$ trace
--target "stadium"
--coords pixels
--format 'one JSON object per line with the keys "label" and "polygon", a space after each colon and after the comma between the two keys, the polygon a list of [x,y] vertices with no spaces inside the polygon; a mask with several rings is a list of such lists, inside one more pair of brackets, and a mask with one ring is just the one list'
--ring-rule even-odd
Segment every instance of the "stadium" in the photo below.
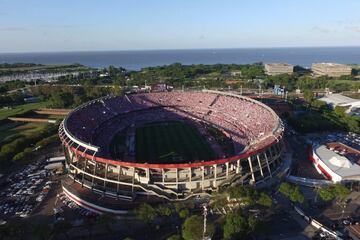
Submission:
{"label": "stadium", "polygon": [[335,183],[342,182],[360,182],[360,151],[357,149],[340,142],[328,142],[324,144],[315,144],[310,148],[310,152],[309,157],[313,164],[316,170],[321,174],[327,179]]}
{"label": "stadium", "polygon": [[232,184],[246,184],[257,185],[275,176],[282,164],[283,143],[282,138],[284,129],[281,121],[271,108],[255,100],[239,95],[216,91],[204,90],[200,92],[169,92],[147,93],[119,96],[108,96],[91,101],[76,108],[64,119],[59,128],[59,133],[64,149],[68,171],[67,177],[62,183],[63,192],[79,205],[96,212],[124,213],[126,209],[140,202],[182,201],[196,196],[202,196]]}

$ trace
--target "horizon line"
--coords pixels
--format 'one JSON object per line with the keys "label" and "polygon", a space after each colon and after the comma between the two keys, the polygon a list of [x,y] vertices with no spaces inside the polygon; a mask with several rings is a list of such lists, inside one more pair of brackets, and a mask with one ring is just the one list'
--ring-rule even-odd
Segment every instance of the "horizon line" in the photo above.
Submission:
{"label": "horizon line", "polygon": [[102,49],[92,50],[70,50],[58,51],[54,50],[44,51],[23,51],[1,52],[0,50],[0,54],[34,54],[57,53],[71,53],[94,52],[131,52],[150,51],[148,52],[155,51],[175,51],[198,50],[226,50],[249,49],[295,49],[308,48],[306,49],[313,48],[360,48],[360,45],[356,46],[357,45],[351,46],[342,46],[335,45],[331,46],[298,46],[264,47],[228,47],[220,48],[222,47],[216,48],[218,47],[210,48],[175,48],[153,49],[116,49],[111,49],[105,50],[107,49],[101,50]]}

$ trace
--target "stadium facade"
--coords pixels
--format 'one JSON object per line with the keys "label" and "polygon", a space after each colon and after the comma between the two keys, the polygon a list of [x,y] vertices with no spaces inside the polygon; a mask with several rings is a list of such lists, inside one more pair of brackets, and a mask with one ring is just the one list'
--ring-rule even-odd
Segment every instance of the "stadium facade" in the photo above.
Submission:
{"label": "stadium facade", "polygon": [[325,144],[312,145],[309,157],[317,171],[321,174],[327,179],[335,183],[344,182],[360,182],[360,151],[356,149],[339,142],[330,142]]}
{"label": "stadium facade", "polygon": [[[63,190],[68,197],[84,207],[96,212],[109,212],[117,214],[123,213],[126,208],[140,202],[181,201],[196,196],[205,195],[222,187],[237,183],[256,185],[266,181],[276,175],[282,164],[282,156],[284,145],[282,139],[284,129],[281,121],[271,108],[255,100],[242,96],[216,91],[203,91],[201,92],[173,92],[138,94],[119,97],[105,97],[89,102],[78,107],[68,114],[60,126],[59,133],[64,148],[68,170],[67,178],[62,183]],[[202,132],[204,124],[213,126],[225,134],[234,143],[234,154],[230,156],[218,154],[218,159],[203,160],[199,159],[183,161],[154,162],[138,161],[133,157],[135,140],[130,135],[126,137],[126,149],[122,159],[111,154],[111,144],[116,134],[124,129],[135,128],[144,124],[162,121],[184,121],[196,127]]]}

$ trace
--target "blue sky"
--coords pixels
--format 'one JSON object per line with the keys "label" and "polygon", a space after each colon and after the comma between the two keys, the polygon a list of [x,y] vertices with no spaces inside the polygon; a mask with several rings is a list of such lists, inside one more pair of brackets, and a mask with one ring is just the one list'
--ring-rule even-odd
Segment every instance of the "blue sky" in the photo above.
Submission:
{"label": "blue sky", "polygon": [[85,50],[119,50],[164,49],[212,48],[286,47],[311,46],[360,46],[360,0],[303,0],[299,1],[289,0],[171,0],[60,0],[0,0],[0,52],[68,51]]}

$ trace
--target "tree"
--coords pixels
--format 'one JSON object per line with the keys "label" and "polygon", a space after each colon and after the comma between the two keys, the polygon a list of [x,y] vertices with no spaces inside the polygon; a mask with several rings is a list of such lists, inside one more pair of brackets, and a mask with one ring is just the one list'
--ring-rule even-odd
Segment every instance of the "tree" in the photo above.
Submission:
{"label": "tree", "polygon": [[43,240],[47,240],[50,239],[51,235],[51,228],[47,225],[32,225],[32,234],[37,237]]}
{"label": "tree", "polygon": [[350,193],[349,188],[348,190],[345,186],[338,183],[333,186],[335,195],[336,197],[342,199],[349,195]]}
{"label": "tree", "polygon": [[111,233],[113,232],[112,226],[116,220],[114,215],[107,213],[103,213],[105,214],[101,214],[97,220],[98,224],[104,226],[107,231]]}
{"label": "tree", "polygon": [[326,102],[319,100],[316,100],[312,101],[311,105],[312,107],[317,109],[320,110],[329,110],[329,108]]}
{"label": "tree", "polygon": [[53,230],[53,235],[56,236],[63,234],[66,238],[66,239],[70,239],[68,232],[72,227],[71,223],[65,220],[64,220],[56,223]]}
{"label": "tree", "polygon": [[181,240],[184,239],[180,236],[182,235],[173,235],[169,237],[168,236],[167,240]]}
{"label": "tree", "polygon": [[178,202],[174,204],[175,210],[179,216],[179,217],[184,219],[188,217],[190,214],[190,209],[194,208],[194,204],[190,202],[191,203]]}
{"label": "tree", "polygon": [[173,212],[171,208],[170,207],[170,206],[163,204],[164,205],[159,205],[156,210],[157,210],[157,211],[160,216],[170,216],[172,213]]}
{"label": "tree", "polygon": [[184,219],[189,216],[190,212],[189,210],[185,208],[186,209],[181,209],[178,213],[180,218]]}
{"label": "tree", "polygon": [[144,204],[138,205],[140,206],[135,209],[135,214],[137,217],[138,218],[148,224],[152,223],[158,215],[157,211],[150,205],[146,203],[142,203]]}
{"label": "tree", "polygon": [[280,186],[279,190],[282,194],[288,198],[293,202],[303,203],[305,199],[303,194],[299,186],[295,186],[289,183],[283,182]]}
{"label": "tree", "polygon": [[303,93],[305,101],[309,103],[310,105],[311,103],[312,102],[314,98],[314,94],[312,90],[308,89],[307,88],[304,92],[304,95]]}
{"label": "tree", "polygon": [[250,205],[256,202],[257,198],[259,197],[259,193],[253,188],[248,186],[235,186],[229,188],[228,191],[230,198],[237,199],[242,199],[243,202],[248,204],[249,205]]}
{"label": "tree", "polygon": [[[203,239],[203,217],[201,216],[194,215],[186,219],[182,227],[182,237],[186,240],[199,240]],[[215,226],[208,220],[207,223],[205,236],[210,237],[214,234],[215,230]]]}
{"label": "tree", "polygon": [[264,192],[261,192],[258,201],[257,199],[257,204],[261,205],[265,207],[271,207],[272,205],[272,200],[270,196]]}
{"label": "tree", "polygon": [[318,191],[320,198],[324,200],[325,201],[329,201],[334,199],[335,198],[342,199],[346,197],[350,192],[346,187],[340,184],[335,184],[333,185],[332,185],[320,188]]}
{"label": "tree", "polygon": [[301,191],[299,186],[295,186],[295,188],[293,188],[293,190],[290,195],[290,200],[294,202],[303,203],[305,199],[303,194],[302,191]]}
{"label": "tree", "polygon": [[250,215],[252,216],[249,216],[248,221],[249,231],[253,233],[255,232],[259,232],[261,230],[262,224],[261,220],[257,217],[253,216],[255,215]]}
{"label": "tree", "polygon": [[55,94],[50,98],[50,102],[49,105],[54,108],[63,108],[68,107],[74,103],[74,98],[73,94],[72,94],[68,92],[63,92],[61,93]]}
{"label": "tree", "polygon": [[281,184],[279,188],[279,192],[283,194],[284,196],[289,197],[292,191],[292,187],[291,184],[287,183],[288,182],[285,182],[281,183]]}
{"label": "tree", "polygon": [[325,201],[329,201],[333,199],[334,199],[335,196],[334,196],[332,191],[328,190],[330,189],[326,187],[324,188],[320,188],[318,191],[318,193],[321,199]]}
{"label": "tree", "polygon": [[224,229],[223,230],[225,239],[239,239],[244,238],[247,234],[249,227],[246,218],[242,217],[239,213],[231,213],[226,216],[226,221],[224,225]]}

